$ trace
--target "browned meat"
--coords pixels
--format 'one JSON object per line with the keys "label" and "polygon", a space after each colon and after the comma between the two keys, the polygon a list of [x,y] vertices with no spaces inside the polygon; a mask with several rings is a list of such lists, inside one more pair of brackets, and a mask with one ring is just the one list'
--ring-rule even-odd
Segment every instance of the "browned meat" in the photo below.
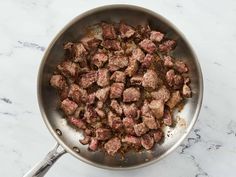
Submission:
{"label": "browned meat", "polygon": [[158,85],[160,82],[160,80],[157,75],[155,71],[149,69],[144,75],[143,77],[142,86],[146,88],[156,89]]}
{"label": "browned meat", "polygon": [[100,118],[105,118],[106,115],[104,111],[98,108],[95,108],[95,110],[97,114]]}
{"label": "browned meat", "polygon": [[71,99],[77,103],[86,102],[87,102],[88,96],[87,92],[86,90],[81,88],[76,84],[72,84],[71,86],[70,84],[69,94],[68,92],[68,97],[73,98]]}
{"label": "browned meat", "polygon": [[118,100],[113,100],[115,99],[111,100],[111,107],[118,115],[122,115],[123,111],[121,105],[116,101]]}
{"label": "browned meat", "polygon": [[112,134],[111,135],[111,130],[106,128],[99,128],[95,131],[97,140],[107,140],[111,138]]}
{"label": "browned meat", "polygon": [[159,51],[164,52],[168,52],[174,49],[176,45],[176,41],[172,40],[168,40],[166,41],[165,41],[161,44],[158,46]]}
{"label": "browned meat", "polygon": [[87,98],[87,102],[86,103],[90,105],[90,104],[94,104],[95,102],[96,93],[93,93],[89,94]]}
{"label": "browned meat", "polygon": [[132,58],[133,58],[139,61],[140,62],[142,62],[145,56],[144,52],[139,48],[137,48],[133,50],[132,53]]}
{"label": "browned meat", "polygon": [[85,119],[87,123],[91,124],[92,123],[96,122],[96,121],[98,117],[98,116],[95,110],[92,106],[88,106],[85,111],[84,116]]}
{"label": "browned meat", "polygon": [[136,76],[133,76],[130,80],[131,85],[134,85],[141,86],[142,84],[143,77],[139,75],[134,75]]}
{"label": "browned meat", "polygon": [[190,98],[192,94],[192,93],[191,89],[188,85],[184,84],[182,89],[182,93],[183,97],[188,98]]}
{"label": "browned meat", "polygon": [[99,68],[100,68],[108,61],[108,57],[105,53],[99,52],[97,52],[92,58],[92,63],[98,67]]}
{"label": "browned meat", "polygon": [[124,72],[120,71],[115,71],[110,78],[112,80],[116,82],[125,83],[125,77],[126,77]]}
{"label": "browned meat", "polygon": [[81,39],[81,43],[83,44],[86,49],[87,50],[89,51],[97,49],[101,42],[102,42],[101,40],[94,37],[85,37]]}
{"label": "browned meat", "polygon": [[73,62],[74,60],[74,62],[78,62],[84,60],[85,60],[85,58],[87,54],[87,52],[83,44],[82,43],[78,43],[73,45],[74,49],[74,53],[75,51],[74,56]]}
{"label": "browned meat", "polygon": [[87,128],[84,130],[84,134],[87,135],[91,135],[93,131],[91,129]]}
{"label": "browned meat", "polygon": [[95,71],[91,71],[85,74],[82,74],[80,79],[79,84],[82,88],[87,88],[91,86],[91,85],[97,81],[97,72]]}
{"label": "browned meat", "polygon": [[163,86],[161,87],[156,91],[151,92],[151,95],[153,99],[158,100],[160,100],[158,99],[165,101],[163,102],[167,102],[169,100],[170,96],[170,91],[165,87],[167,86]]}
{"label": "browned meat", "polygon": [[130,102],[137,101],[139,100],[141,95],[140,92],[139,88],[130,87],[130,88],[125,89],[123,93],[123,102]]}
{"label": "browned meat", "polygon": [[174,86],[173,87],[174,89],[178,89],[182,88],[184,81],[183,77],[180,75],[175,75],[174,78],[173,83],[174,81]]}
{"label": "browned meat", "polygon": [[104,148],[109,155],[114,156],[121,147],[121,142],[119,138],[115,137],[111,139],[106,143],[105,142]]}
{"label": "browned meat", "polygon": [[105,102],[108,97],[110,89],[110,87],[106,87],[101,89],[100,89],[96,91],[96,96],[98,99],[99,100],[103,102]]}
{"label": "browned meat", "polygon": [[152,114],[152,112],[149,107],[149,102],[148,104],[147,100],[145,100],[143,105],[141,109],[141,115],[143,116],[150,117],[154,116]]}
{"label": "browned meat", "polygon": [[139,43],[139,45],[142,49],[151,54],[152,52],[153,54],[156,50],[157,49],[155,44],[150,40],[149,39],[145,39]]}
{"label": "browned meat", "polygon": [[53,75],[50,80],[50,85],[55,88],[61,90],[63,89],[67,86],[65,78],[61,75]]}
{"label": "browned meat", "polygon": [[98,145],[99,143],[97,139],[95,138],[91,138],[91,141],[88,148],[93,151],[96,151],[98,149]]}
{"label": "browned meat", "polygon": [[172,57],[167,55],[168,56],[164,56],[163,58],[164,62],[164,66],[169,67],[167,68],[172,68],[174,65],[173,58]]}
{"label": "browned meat", "polygon": [[160,32],[156,31],[151,31],[150,37],[150,41],[151,40],[155,42],[159,42],[164,38],[164,34]]}
{"label": "browned meat", "polygon": [[81,144],[86,145],[90,143],[91,137],[89,136],[84,136],[84,139],[79,140]]}
{"label": "browned meat", "polygon": [[66,115],[72,115],[74,113],[78,106],[76,103],[67,98],[68,99],[66,99],[61,102],[61,108],[64,112]]}
{"label": "browned meat", "polygon": [[108,86],[110,81],[110,75],[108,69],[99,69],[98,72],[97,85],[98,85],[102,87]]}
{"label": "browned meat", "polygon": [[111,24],[105,23],[103,23],[101,24],[103,37],[106,39],[115,39],[117,37],[114,26]]}
{"label": "browned meat", "polygon": [[75,117],[72,116],[68,118],[68,119],[70,123],[78,128],[82,129],[86,129],[86,125],[84,121],[80,119],[75,118]]}
{"label": "browned meat", "polygon": [[123,125],[127,134],[133,134],[131,135],[135,134],[134,129],[135,122],[134,121],[132,117],[126,117],[121,121],[123,121]]}
{"label": "browned meat", "polygon": [[65,61],[63,62],[59,65],[57,67],[60,72],[66,77],[75,77],[77,76],[78,68],[76,64],[70,61]]}
{"label": "browned meat", "polygon": [[120,23],[119,29],[121,36],[121,38],[129,38],[134,35],[135,31],[131,26],[127,25],[124,23]]}
{"label": "browned meat", "polygon": [[144,148],[148,150],[152,148],[154,144],[154,141],[153,137],[152,137],[148,134],[146,134],[142,136],[141,139],[141,144]]}
{"label": "browned meat", "polygon": [[120,98],[122,95],[124,88],[124,83],[113,83],[111,86],[110,93],[110,97],[111,99]]}
{"label": "browned meat", "polygon": [[175,107],[176,105],[182,101],[182,98],[179,91],[176,91],[172,93],[171,97],[167,103],[166,103],[169,107],[171,109]]}
{"label": "browned meat", "polygon": [[108,114],[108,124],[112,129],[119,130],[122,126],[122,122],[121,118],[112,112],[110,111]]}
{"label": "browned meat", "polygon": [[160,142],[163,136],[163,132],[160,130],[156,130],[153,132],[152,133],[154,141],[155,142],[157,143]]}
{"label": "browned meat", "polygon": [[140,124],[135,124],[134,126],[134,130],[137,136],[140,136],[144,134],[148,131],[148,129],[144,123],[138,123]]}
{"label": "browned meat", "polygon": [[152,100],[149,105],[149,109],[150,108],[152,112],[155,117],[156,118],[158,119],[162,117],[164,113],[164,102],[161,100]]}
{"label": "browned meat", "polygon": [[97,101],[97,107],[98,109],[102,109],[104,104],[102,101]]}
{"label": "browned meat", "polygon": [[123,143],[132,144],[130,145],[137,146],[141,146],[141,143],[140,138],[130,135],[126,135],[122,140]]}
{"label": "browned meat", "polygon": [[163,117],[163,121],[165,125],[169,126],[173,125],[173,120],[169,109],[167,108],[165,108]]}
{"label": "browned meat", "polygon": [[144,59],[143,58],[142,65],[140,65],[144,68],[149,68],[153,62],[154,60],[154,56],[150,54],[147,54]]}
{"label": "browned meat", "polygon": [[181,61],[176,61],[174,65],[174,68],[180,73],[184,73],[188,72],[188,69],[185,63]]}
{"label": "browned meat", "polygon": [[169,86],[173,86],[174,84],[174,80],[175,72],[172,68],[171,70],[167,71],[165,78]]}
{"label": "browned meat", "polygon": [[136,105],[133,103],[131,104],[124,104],[122,105],[123,111],[125,116],[128,117],[136,118],[137,117],[137,113],[138,109]]}
{"label": "browned meat", "polygon": [[102,41],[104,42],[102,43],[104,47],[105,48],[109,50],[113,50],[118,51],[116,50],[121,50],[120,42],[116,40],[104,40],[106,41]]}
{"label": "browned meat", "polygon": [[137,60],[133,57],[129,57],[129,66],[126,68],[125,73],[127,75],[130,77],[134,75],[138,69],[138,64]]}
{"label": "browned meat", "polygon": [[115,71],[125,67],[128,66],[128,58],[126,56],[120,55],[115,55],[109,58],[109,60],[108,67],[110,71]]}
{"label": "browned meat", "polygon": [[157,125],[155,118],[153,116],[149,117],[143,116],[142,121],[143,119],[144,124],[150,129],[157,129],[158,128]]}

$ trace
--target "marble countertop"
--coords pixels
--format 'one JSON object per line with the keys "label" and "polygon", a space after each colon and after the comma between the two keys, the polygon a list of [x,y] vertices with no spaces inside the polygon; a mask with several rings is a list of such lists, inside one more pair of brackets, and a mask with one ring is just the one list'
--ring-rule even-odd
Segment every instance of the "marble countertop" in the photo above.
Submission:
{"label": "marble countertop", "polygon": [[[217,0],[175,0],[163,0],[155,1],[148,0],[134,1],[130,0],[129,4],[143,6],[159,13],[174,23],[187,37],[198,55],[204,76],[204,100],[199,118],[193,130],[179,148],[166,158],[155,164],[141,169],[126,171],[109,171],[96,168],[81,162],[68,154],[62,157],[49,172],[47,176],[54,177],[67,176],[74,177],[78,176],[83,177],[127,177],[131,176],[136,177],[146,176],[153,177],[159,176],[164,177],[234,177],[236,165],[236,52],[236,1],[232,0],[221,1]],[[98,0],[91,1],[87,0],[60,1],[54,0],[9,0],[0,2],[0,85],[0,176],[8,177],[21,176],[36,162],[41,159],[53,146],[55,141],[49,133],[41,118],[37,102],[36,91],[36,81],[38,68],[45,50],[50,42],[60,29],[74,17],[87,10],[101,5],[117,3],[124,3],[125,1],[106,0],[102,2]]]}

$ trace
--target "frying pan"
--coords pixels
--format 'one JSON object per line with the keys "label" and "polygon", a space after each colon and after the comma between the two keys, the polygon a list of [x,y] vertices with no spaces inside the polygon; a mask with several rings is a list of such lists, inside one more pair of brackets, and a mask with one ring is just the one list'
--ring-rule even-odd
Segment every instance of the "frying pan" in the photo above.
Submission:
{"label": "frying pan", "polygon": [[[203,82],[201,70],[198,60],[192,48],[184,36],[174,25],[158,14],[152,11],[140,7],[128,5],[111,5],[104,6],[90,10],[78,16],[65,26],[53,40],[49,46],[45,54],[41,63],[38,75],[38,102],[43,119],[47,127],[57,142],[56,146],[48,153],[46,157],[28,172],[24,177],[35,177],[44,176],[48,170],[59,157],[66,153],[70,154],[82,161],[97,167],[113,170],[128,169],[132,169],[142,167],[158,161],[166,156],[176,149],[184,139],[188,135],[197,119],[201,106],[203,94]],[[168,37],[177,41],[177,46],[173,52],[172,55],[183,60],[189,67],[189,75],[191,79],[191,86],[193,94],[192,98],[188,99],[182,111],[174,113],[174,118],[176,122],[176,126],[172,128],[168,127],[164,128],[165,136],[163,143],[156,145],[152,150],[139,152],[129,152],[123,157],[117,155],[114,157],[110,157],[99,151],[93,152],[88,151],[86,146],[80,144],[79,139],[82,139],[82,134],[69,126],[58,109],[58,97],[54,89],[49,86],[49,81],[52,74],[56,67],[63,59],[64,55],[63,44],[69,41],[76,42],[85,34],[88,27],[103,21],[119,22],[121,20],[133,26],[149,24],[152,29],[158,29],[166,33]]]}

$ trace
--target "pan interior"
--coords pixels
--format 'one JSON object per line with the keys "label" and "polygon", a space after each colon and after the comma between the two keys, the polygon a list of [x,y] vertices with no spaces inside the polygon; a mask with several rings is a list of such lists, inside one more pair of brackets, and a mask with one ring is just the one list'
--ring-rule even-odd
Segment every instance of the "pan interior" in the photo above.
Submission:
{"label": "pan interior", "polygon": [[[77,17],[61,31],[53,41],[47,51],[42,62],[39,73],[38,88],[38,93],[39,105],[46,124],[52,134],[67,151],[75,156],[79,159],[96,166],[106,168],[131,168],[146,165],[163,157],[177,147],[188,133],[195,122],[201,105],[202,95],[202,78],[200,68],[197,59],[189,45],[180,33],[168,22],[160,16],[147,10],[133,6],[121,5],[103,7],[89,11]],[[174,128],[165,128],[165,139],[161,144],[157,145],[150,151],[136,152],[130,152],[126,154],[124,158],[118,155],[114,157],[105,156],[103,152],[91,152],[87,150],[87,146],[81,145],[78,140],[82,138],[81,133],[67,125],[67,123],[58,108],[59,98],[53,88],[49,86],[49,81],[52,74],[56,67],[64,58],[63,43],[70,41],[78,41],[86,32],[86,28],[102,21],[120,22],[118,21],[123,20],[127,23],[134,26],[139,25],[149,24],[152,29],[158,29],[166,33],[168,37],[176,40],[178,44],[172,55],[185,61],[188,65],[190,70],[189,75],[191,79],[191,86],[193,94],[192,98],[187,100],[186,104],[181,112],[176,113],[174,117],[177,123]],[[61,131],[62,135],[58,132],[57,128]]]}

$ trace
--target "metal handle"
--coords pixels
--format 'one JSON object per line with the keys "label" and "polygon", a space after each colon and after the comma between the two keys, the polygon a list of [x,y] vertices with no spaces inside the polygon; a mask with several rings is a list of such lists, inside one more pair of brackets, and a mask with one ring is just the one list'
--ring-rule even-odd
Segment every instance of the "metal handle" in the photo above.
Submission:
{"label": "metal handle", "polygon": [[34,166],[31,170],[26,173],[23,177],[43,177],[52,166],[62,155],[66,153],[66,151],[64,149],[60,152],[58,152],[58,148],[61,147],[58,143],[57,143],[53,149],[47,154],[45,158]]}

